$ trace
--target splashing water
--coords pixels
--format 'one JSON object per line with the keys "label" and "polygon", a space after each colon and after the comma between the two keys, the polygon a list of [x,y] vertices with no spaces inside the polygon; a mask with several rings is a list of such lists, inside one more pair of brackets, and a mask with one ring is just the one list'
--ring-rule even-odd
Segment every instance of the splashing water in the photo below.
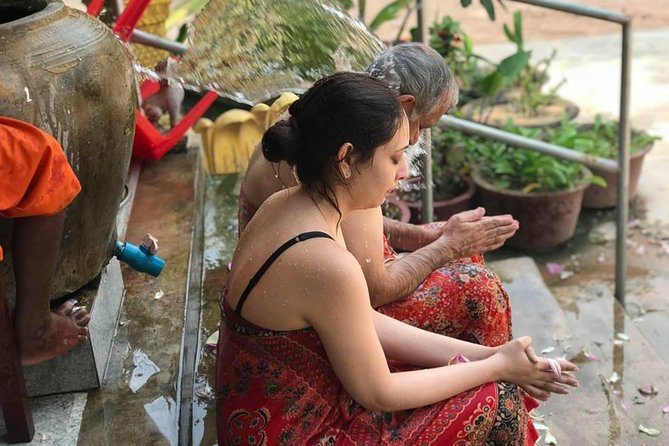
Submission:
{"label": "splashing water", "polygon": [[343,69],[362,71],[372,62],[374,55],[383,49],[383,43],[361,23],[325,0],[212,0],[193,22],[189,37],[188,50],[182,59],[180,73],[185,83],[197,85],[201,88],[211,88],[239,99],[255,102],[265,101],[287,90],[303,90],[310,82]]}
{"label": "splashing water", "polygon": [[[427,150],[431,145],[431,134],[430,130],[425,130],[421,132],[420,137],[417,143],[407,148],[405,152],[405,156],[408,164],[409,172],[407,179],[410,179],[421,175],[421,169],[423,165],[423,155],[427,154]],[[404,181],[400,181],[398,186],[400,190],[406,191],[417,190],[421,188],[421,184]]]}

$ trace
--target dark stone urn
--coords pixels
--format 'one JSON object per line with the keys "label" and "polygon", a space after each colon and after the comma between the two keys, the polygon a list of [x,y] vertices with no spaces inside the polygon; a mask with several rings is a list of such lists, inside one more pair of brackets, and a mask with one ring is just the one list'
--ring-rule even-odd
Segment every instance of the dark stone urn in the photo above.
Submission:
{"label": "dark stone urn", "polygon": [[[0,0],[0,114],[29,122],[54,136],[61,144],[82,185],[82,191],[68,208],[59,264],[54,283],[54,298],[76,291],[96,277],[111,257],[116,235],[115,220],[124,189],[130,158],[134,133],[137,92],[131,59],[125,47],[104,24],[80,11],[66,7],[60,0]],[[11,220],[0,220],[0,242],[7,251],[10,247]],[[13,281],[11,271],[8,275],[9,293],[13,295]],[[33,254],[38,260],[40,252]]]}

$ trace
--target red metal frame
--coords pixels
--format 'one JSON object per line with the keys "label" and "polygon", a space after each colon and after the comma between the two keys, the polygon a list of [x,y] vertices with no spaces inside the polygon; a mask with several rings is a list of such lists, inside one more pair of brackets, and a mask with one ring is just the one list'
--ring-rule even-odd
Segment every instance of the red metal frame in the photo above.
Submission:
{"label": "red metal frame", "polygon": [[[206,111],[219,95],[214,91],[209,91],[186,114],[176,125],[165,134],[161,134],[155,127],[142,113],[138,108],[136,112],[136,120],[135,135],[133,145],[133,156],[141,159],[152,160],[157,160],[161,158],[183,137],[188,130]],[[123,11],[112,28],[112,30],[122,42],[129,42],[135,28],[151,0],[132,0]],[[140,86],[141,101],[160,91],[160,87],[158,81],[144,80]],[[92,0],[87,12],[92,15],[98,15],[104,0]]]}

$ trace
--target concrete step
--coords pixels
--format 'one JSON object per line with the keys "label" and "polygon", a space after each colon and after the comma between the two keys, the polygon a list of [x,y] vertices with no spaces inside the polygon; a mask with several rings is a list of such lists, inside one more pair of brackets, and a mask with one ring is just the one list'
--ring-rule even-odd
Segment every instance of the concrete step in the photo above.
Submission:
{"label": "concrete step", "polygon": [[[614,444],[631,444],[664,445],[669,444],[669,429],[667,418],[662,409],[669,404],[669,366],[615,299],[608,288],[599,284],[592,284],[579,287],[562,287],[554,289],[559,302],[567,302],[571,299],[576,300],[569,307],[565,314],[570,324],[584,342],[583,346],[600,358],[599,365],[607,382],[604,388],[609,399],[610,410],[616,412],[616,417],[619,421],[618,425],[612,423],[611,438]],[[639,425],[662,430],[658,437],[652,437],[639,433]],[[641,394],[639,389],[651,385],[657,390],[657,395],[649,397]],[[610,382],[614,373],[620,378],[618,382]]]}
{"label": "concrete step", "polygon": [[[557,302],[546,286],[533,260],[528,256],[492,262],[491,266],[499,273],[510,295],[513,311],[514,336],[531,335],[537,351],[553,348],[550,356],[564,356],[578,363],[581,369],[577,375],[582,385],[567,396],[555,396],[537,410],[545,416],[544,422],[561,445],[643,445],[668,444],[669,433],[661,408],[669,402],[664,395],[669,395],[669,369],[617,304],[609,291],[601,288],[591,290],[563,288]],[[656,397],[647,397],[640,394],[638,388],[652,383],[660,392]],[[658,437],[651,437],[639,431],[639,424],[662,431]],[[599,360],[590,360],[584,352],[594,354]],[[611,379],[615,370],[619,380]],[[616,333],[623,333],[622,339],[616,338]]]}

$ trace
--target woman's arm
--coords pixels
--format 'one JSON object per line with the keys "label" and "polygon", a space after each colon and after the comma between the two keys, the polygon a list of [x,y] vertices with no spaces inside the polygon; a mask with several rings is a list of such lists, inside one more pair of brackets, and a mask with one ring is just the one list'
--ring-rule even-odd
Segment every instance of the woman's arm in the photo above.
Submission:
{"label": "woman's arm", "polygon": [[383,216],[383,231],[392,247],[399,251],[406,251],[411,252],[421,248],[435,241],[441,234],[440,229],[421,225],[416,225],[407,223],[403,223],[393,219]]}
{"label": "woman's arm", "polygon": [[[428,364],[439,362],[436,355],[427,355],[427,348],[444,348],[443,357],[460,353],[485,356],[488,352],[459,341],[449,340],[440,345],[430,333],[417,339],[407,335],[397,326],[385,323],[383,318],[379,319],[382,335],[387,345],[382,345],[375,324],[375,312],[370,308],[364,277],[355,259],[344,251],[312,254],[306,263],[309,267],[305,274],[305,292],[301,306],[305,311],[304,317],[316,330],[322,342],[332,367],[345,388],[355,400],[369,409],[387,411],[408,409],[435,403],[482,384],[498,380],[507,380],[521,385],[533,382],[552,382],[553,374],[528,360],[525,350],[530,344],[529,337],[515,340],[496,350],[494,354],[478,361],[415,371],[391,373],[388,367],[384,347],[388,348],[395,355],[407,357],[409,350],[424,341],[428,344],[420,349],[424,353],[414,357]],[[411,328],[410,332],[418,337],[420,333]]]}
{"label": "woman's arm", "polygon": [[376,307],[396,300],[405,297],[412,292],[436,269],[443,265],[452,258],[451,251],[443,238],[405,256],[389,264],[384,264],[383,247],[383,220],[380,207],[368,210],[352,212],[342,223],[342,228],[348,249],[358,261],[363,271],[369,290],[372,306]]}
{"label": "woman's arm", "polygon": [[[387,357],[412,365],[422,367],[436,367],[448,365],[456,354],[460,354],[470,361],[479,361],[490,357],[499,351],[499,347],[487,347],[436,334],[422,330],[374,311],[374,321],[377,334]],[[559,377],[555,377],[553,382],[539,381],[524,384],[523,388],[534,397],[541,400],[546,400],[552,393],[567,394],[566,385],[578,388],[578,382],[572,374],[579,369],[575,364],[565,360],[557,360],[563,372]],[[537,357],[530,346],[525,352],[530,361],[537,364],[541,370],[551,371],[551,367],[547,358]],[[411,339],[410,344],[405,341]]]}
{"label": "woman's arm", "polygon": [[[470,360],[475,361],[488,358],[496,352],[495,348],[484,346],[463,341],[423,330],[374,311],[373,316],[376,331],[386,356],[389,358],[420,367],[435,367],[447,365],[455,355],[460,354]],[[408,338],[412,342],[405,342]]]}

